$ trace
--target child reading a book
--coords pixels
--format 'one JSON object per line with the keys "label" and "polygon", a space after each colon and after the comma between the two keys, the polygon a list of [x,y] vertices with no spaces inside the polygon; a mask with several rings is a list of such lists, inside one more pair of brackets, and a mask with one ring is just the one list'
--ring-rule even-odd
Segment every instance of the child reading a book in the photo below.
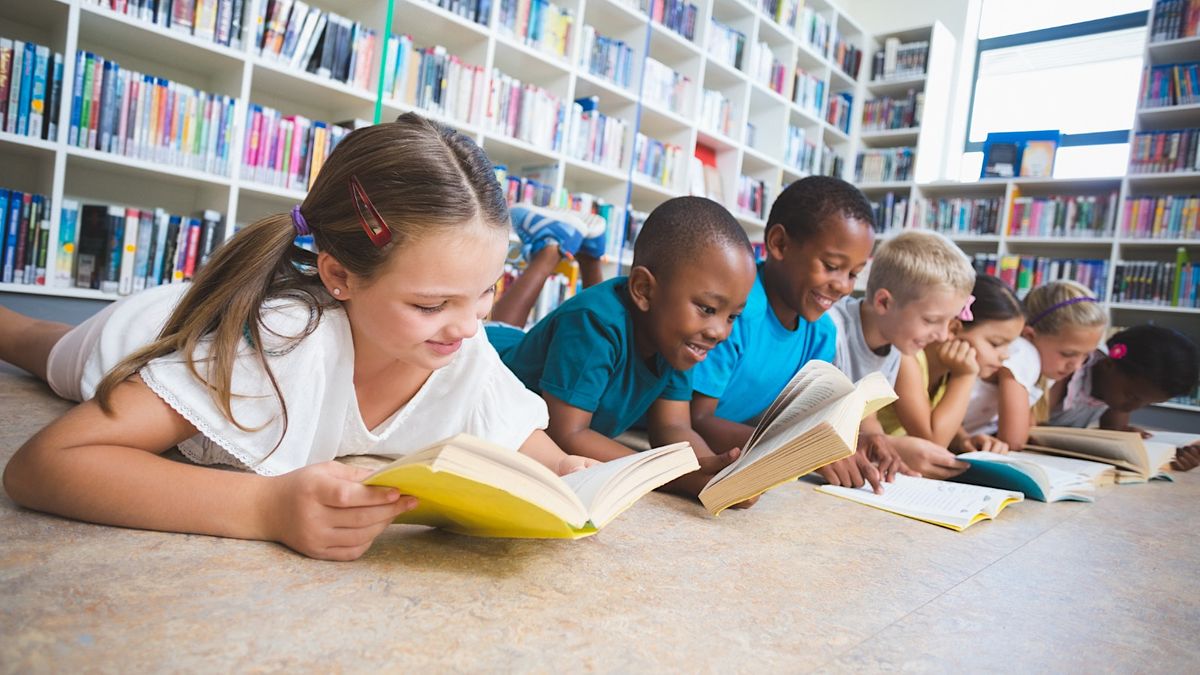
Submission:
{"label": "child reading a book", "polygon": [[613,440],[645,415],[650,442],[656,446],[682,441],[692,442],[703,470],[678,480],[670,488],[695,496],[715,473],[738,456],[733,450],[716,457],[690,424],[689,403],[693,392],[688,372],[728,336],[735,319],[741,312],[755,279],[754,255],[747,236],[734,218],[720,204],[701,197],[681,197],[664,202],[649,215],[635,245],[633,265],[629,275],[608,280],[569,299],[525,333],[508,325],[489,325],[487,331],[503,360],[524,384],[547,400],[550,417],[548,434],[570,453],[607,461],[633,452]]}
{"label": "child reading a book", "polygon": [[1042,377],[1036,388],[1030,391],[1035,423],[1044,422],[1049,413],[1046,403],[1045,393],[1055,382],[1062,381],[1078,370],[1093,352],[1103,337],[1108,320],[1107,311],[1086,286],[1070,280],[1058,280],[1031,289],[1024,299],[1025,314],[1028,320],[1021,338],[1014,343],[1014,352],[1022,352],[1031,346],[1037,351]]}
{"label": "child reading a book", "polygon": [[[339,456],[361,454],[404,455],[459,432],[472,433],[531,456],[561,475],[591,462],[566,455],[545,435],[546,409],[502,364],[480,329],[506,254],[509,217],[489,160],[469,138],[410,113],[396,121],[353,131],[332,152],[302,205],[246,226],[221,247],[192,283],[157,287],[121,300],[74,329],[0,310],[0,357],[45,379],[58,395],[82,403],[28,441],[6,466],[3,485],[15,502],[31,508],[108,525],[278,541],[311,557],[341,560],[357,559],[398,514],[416,507],[415,500],[393,490],[359,483],[370,472],[330,461]],[[233,472],[167,460],[159,455],[176,445],[194,463],[233,465],[253,472]],[[318,254],[294,246],[296,236],[312,234]]]}
{"label": "child reading a book", "polygon": [[[713,450],[745,447],[754,430],[754,424],[803,365],[811,360],[834,361],[837,330],[825,311],[853,290],[854,282],[868,261],[874,241],[872,207],[855,186],[834,177],[812,176],[790,184],[773,203],[765,236],[766,258],[761,264],[745,308],[726,340],[717,346],[693,372],[692,424]],[[879,461],[884,478],[889,479],[903,464],[888,446],[875,446],[818,470],[828,482],[859,487],[866,481],[877,488],[882,476],[871,460]],[[867,455],[882,451],[880,457]]]}
{"label": "child reading a book", "polygon": [[1025,323],[1022,305],[1011,289],[1000,279],[990,276],[976,276],[970,303],[950,324],[951,339],[929,344],[915,354],[902,356],[895,387],[899,399],[879,413],[879,420],[887,432],[894,435],[907,434],[927,439],[941,445],[1004,453],[1024,446],[1029,430],[1029,388],[1035,386],[1040,374],[1036,351],[1031,348],[1019,354],[1010,352],[1010,347],[1019,337]]}
{"label": "child reading a book", "polygon": [[[914,355],[932,343],[950,339],[950,322],[963,312],[974,284],[975,274],[970,261],[959,248],[943,236],[929,231],[909,230],[883,243],[874,255],[864,298],[843,298],[829,312],[838,330],[834,364],[854,381],[879,370],[894,386],[902,354]],[[946,448],[927,440],[913,437],[888,439],[876,416],[865,418],[861,432],[876,442],[892,444],[908,467],[926,477],[947,478],[967,469]]]}
{"label": "child reading a book", "polygon": [[1101,429],[1133,431],[1148,435],[1143,429],[1130,425],[1130,413],[1151,404],[1164,401],[1194,390],[1200,377],[1200,351],[1194,343],[1178,331],[1155,325],[1139,325],[1116,332],[1106,341],[1106,349],[1093,351],[1081,368],[1053,385],[1047,395],[1050,413],[1047,423],[1052,426],[1088,427],[1098,422]]}

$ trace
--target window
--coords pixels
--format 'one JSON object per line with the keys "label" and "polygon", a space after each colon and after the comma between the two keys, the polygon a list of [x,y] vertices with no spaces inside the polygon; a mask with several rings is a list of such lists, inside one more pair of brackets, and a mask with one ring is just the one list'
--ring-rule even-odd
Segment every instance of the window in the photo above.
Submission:
{"label": "window", "polygon": [[[982,143],[989,132],[1053,129],[1063,133],[1054,168],[1054,177],[1118,176],[1126,172],[1129,134],[1134,120],[1138,87],[1140,83],[1149,0],[1100,0],[1049,2],[1042,0],[984,0],[967,139],[964,150],[961,179],[977,180],[982,162]],[[1103,16],[1107,13],[1137,10],[1131,13]],[[1008,35],[1013,30],[1027,31]]]}

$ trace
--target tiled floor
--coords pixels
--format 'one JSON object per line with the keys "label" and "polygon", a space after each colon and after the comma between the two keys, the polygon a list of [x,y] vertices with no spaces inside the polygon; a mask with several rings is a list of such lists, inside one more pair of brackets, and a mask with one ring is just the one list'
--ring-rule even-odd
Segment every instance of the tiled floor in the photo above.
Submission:
{"label": "tiled floor", "polygon": [[[752,510],[710,518],[695,504],[659,493],[649,496],[593,538],[572,542],[482,540],[395,526],[357,563],[328,563],[305,559],[278,545],[102,527],[24,511],[0,496],[0,671],[332,670],[741,671],[1194,671],[1200,663],[1200,542],[1195,535],[1200,509],[1200,471],[1170,483],[1104,488],[1095,504],[1025,502],[960,534],[815,493],[807,482],[783,487],[764,497]],[[39,384],[0,363],[0,461],[41,426],[66,407]]]}

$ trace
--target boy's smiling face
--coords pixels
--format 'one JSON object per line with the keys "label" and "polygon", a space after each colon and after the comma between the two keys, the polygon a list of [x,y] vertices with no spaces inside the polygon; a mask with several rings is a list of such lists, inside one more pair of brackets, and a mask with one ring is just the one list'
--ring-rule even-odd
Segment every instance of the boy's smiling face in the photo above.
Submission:
{"label": "boy's smiling face", "polygon": [[643,267],[635,268],[630,277],[630,293],[639,311],[635,316],[636,341],[643,358],[657,352],[676,370],[687,370],[705,359],[709,351],[728,337],[733,322],[745,307],[747,297],[754,284],[756,269],[753,258],[748,250],[728,245],[712,245],[704,248],[696,258],[681,262],[667,274],[656,277]]}
{"label": "boy's smiling face", "polygon": [[[817,231],[800,242],[790,236],[782,225],[773,226],[768,234],[768,249],[772,267],[778,260],[780,273],[769,275],[772,306],[779,315],[785,309],[797,314],[809,322],[815,322],[836,302],[850,293],[858,276],[865,266],[871,253],[874,237],[873,231],[868,223],[836,213],[825,220]],[[784,308],[777,307],[780,302]]]}
{"label": "boy's smiling face", "polygon": [[902,303],[891,293],[881,288],[873,300],[878,317],[878,328],[884,339],[905,355],[913,355],[930,343],[944,341],[950,337],[950,321],[960,314],[967,300],[967,294],[942,287],[922,291],[919,296]]}

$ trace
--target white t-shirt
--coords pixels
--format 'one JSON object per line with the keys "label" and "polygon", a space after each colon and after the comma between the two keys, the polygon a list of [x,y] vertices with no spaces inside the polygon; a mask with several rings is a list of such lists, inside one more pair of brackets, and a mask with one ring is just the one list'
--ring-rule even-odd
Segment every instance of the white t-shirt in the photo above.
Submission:
{"label": "white t-shirt", "polygon": [[[141,379],[161,398],[197,428],[198,435],[180,444],[180,451],[197,463],[240,466],[264,475],[276,475],[341,456],[363,454],[402,456],[461,432],[477,435],[504,447],[518,449],[534,430],[548,426],[546,403],[528,389],[503,365],[482,329],[465,341],[452,363],[434,372],[410,401],[374,429],[367,429],[359,412],[353,381],[354,351],[349,322],[340,306],[325,310],[312,333],[297,342],[278,337],[300,335],[312,317],[306,303],[283,298],[264,305],[263,316],[267,329],[262,330],[267,359],[288,409],[286,434],[279,404],[269,380],[247,340],[242,342],[232,379],[234,417],[246,430],[224,418],[206,385],[190,372],[184,358],[178,353],[155,359],[140,370]],[[155,338],[188,286],[180,284],[155,287],[121,300],[108,317],[99,338],[84,365],[81,386],[84,400],[91,398],[104,374],[124,357]],[[203,376],[208,342],[203,340],[196,349],[196,367]]]}
{"label": "white t-shirt", "polygon": [[888,345],[886,355],[881,356],[869,348],[865,340],[861,316],[861,298],[846,297],[835,304],[828,312],[837,327],[837,338],[834,365],[855,382],[873,372],[881,372],[894,387],[899,367],[901,354],[895,347]]}
{"label": "white t-shirt", "polygon": [[[984,434],[992,435],[998,431],[999,396],[999,387],[995,384],[981,380],[977,380],[971,392],[967,411],[962,425],[969,435]],[[1041,398],[1043,391],[1038,385],[1041,370],[1040,357],[1036,347],[1022,337],[1018,337],[1011,345],[1008,359],[1004,360],[1004,365],[1027,391],[1030,408]]]}

